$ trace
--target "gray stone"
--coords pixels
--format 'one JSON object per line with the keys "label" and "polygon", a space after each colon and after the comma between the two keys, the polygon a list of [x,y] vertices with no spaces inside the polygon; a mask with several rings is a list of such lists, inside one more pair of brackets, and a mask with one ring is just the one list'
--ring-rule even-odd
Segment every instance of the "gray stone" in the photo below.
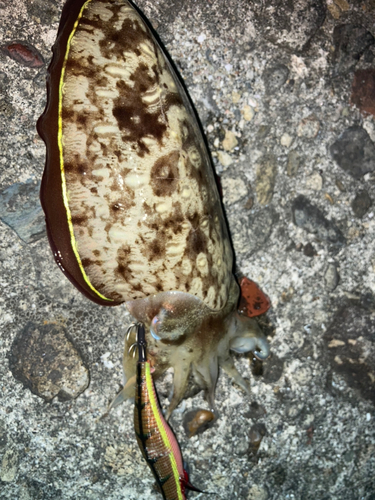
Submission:
{"label": "gray stone", "polygon": [[287,81],[289,74],[289,69],[285,65],[281,64],[277,64],[269,67],[265,69],[262,76],[266,90],[266,93],[269,95],[275,94],[285,83]]}
{"label": "gray stone", "polygon": [[54,324],[37,325],[29,322],[23,330],[19,332],[13,343],[9,355],[9,367],[15,378],[21,382],[35,394],[49,402],[56,396],[61,402],[77,398],[89,385],[89,372],[79,352],[67,335],[64,327]]}
{"label": "gray stone", "polygon": [[362,218],[368,211],[372,205],[372,201],[367,191],[365,190],[361,190],[363,191],[358,192],[353,200],[351,205],[354,215],[358,218]]}
{"label": "gray stone", "polygon": [[13,106],[10,101],[6,98],[4,98],[0,100],[0,119],[1,117],[0,126],[0,131],[6,127],[6,120],[15,115],[15,110]]}
{"label": "gray stone", "polygon": [[265,0],[255,12],[255,18],[258,23],[259,27],[263,32],[263,36],[273,43],[278,44],[293,51],[302,51],[323,23],[326,15],[326,8],[325,3],[321,0],[308,0],[304,2],[300,2],[297,0],[289,0],[287,3],[282,0]]}
{"label": "gray stone", "polygon": [[276,354],[272,353],[268,359],[263,362],[263,374],[264,380],[268,383],[274,383],[278,381],[283,374],[284,366],[283,360],[280,359]]}
{"label": "gray stone", "polygon": [[301,160],[300,156],[297,150],[293,150],[288,153],[287,169],[287,173],[289,177],[295,177],[297,174],[299,166],[300,166]]}
{"label": "gray stone", "polygon": [[329,263],[325,272],[324,278],[326,287],[330,292],[334,291],[337,286],[339,282],[340,278],[337,267],[337,263]]}
{"label": "gray stone", "polygon": [[254,211],[247,216],[241,215],[239,218],[238,213],[232,213],[228,214],[229,224],[232,230],[233,243],[237,254],[240,255],[250,255],[264,246],[270,237],[274,224],[277,219],[277,215],[273,209],[267,207],[263,209]]}
{"label": "gray stone", "polygon": [[0,219],[15,231],[20,238],[26,243],[30,243],[36,241],[45,235],[45,218],[40,203],[39,198],[40,182],[31,179],[23,183],[16,183],[0,192]]}
{"label": "gray stone", "polygon": [[274,188],[275,187],[277,171],[276,158],[275,156],[270,154],[263,157],[258,164],[256,168],[256,185],[255,187],[258,201],[260,205],[267,205],[272,199]]}
{"label": "gray stone", "polygon": [[310,203],[308,199],[302,195],[299,195],[294,201],[292,205],[293,219],[294,223],[308,232],[316,235],[320,240],[337,245],[342,245],[345,243],[345,239],[342,233],[333,222],[328,220],[321,211],[320,209]]}
{"label": "gray stone", "polygon": [[306,138],[311,139],[315,138],[318,134],[320,127],[320,122],[314,114],[311,114],[301,120],[297,128],[297,136]]}
{"label": "gray stone", "polygon": [[269,499],[269,495],[265,487],[261,485],[253,485],[249,490],[246,499],[249,500],[265,500]]}
{"label": "gray stone", "polygon": [[334,47],[333,60],[333,76],[345,75],[355,68],[358,61],[367,48],[374,44],[375,40],[371,33],[361,26],[352,24],[345,24],[336,26],[333,32],[333,43]]}
{"label": "gray stone", "polygon": [[330,150],[332,157],[344,171],[356,179],[363,177],[366,173],[374,171],[375,167],[375,146],[366,130],[358,126],[352,126],[343,132],[339,138],[331,145]]}
{"label": "gray stone", "polygon": [[349,386],[355,389],[360,393],[362,397],[375,403],[375,319],[372,311],[361,307],[355,304],[345,304],[336,314],[331,323],[324,336],[329,361],[333,370],[343,378]]}
{"label": "gray stone", "polygon": [[2,458],[0,469],[0,480],[5,483],[13,482],[17,473],[19,460],[17,451],[13,448],[7,448]]}

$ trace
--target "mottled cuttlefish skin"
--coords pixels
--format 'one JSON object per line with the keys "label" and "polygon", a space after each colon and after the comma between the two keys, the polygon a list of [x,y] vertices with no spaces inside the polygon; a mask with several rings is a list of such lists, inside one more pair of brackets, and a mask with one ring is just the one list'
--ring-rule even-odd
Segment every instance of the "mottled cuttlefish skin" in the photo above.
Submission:
{"label": "mottled cuttlefish skin", "polygon": [[[190,374],[207,393],[210,405],[214,407],[214,392],[220,365],[248,392],[249,386],[235,368],[230,351],[251,352],[263,359],[270,353],[268,343],[254,320],[237,313],[239,287],[232,273],[233,255],[211,163],[197,118],[182,84],[146,19],[129,0],[68,0],[64,7],[47,79],[48,98],[45,111],[38,122],[38,130],[46,145],[46,167],[42,178],[41,201],[45,212],[48,236],[58,265],[78,288],[92,300],[102,305],[115,305],[125,302],[129,313],[145,326],[148,345],[148,360],[154,368],[155,380],[171,366],[174,370],[174,388],[167,416],[183,398]],[[128,349],[135,339],[130,337],[124,353],[124,371],[127,381],[120,398],[133,397],[136,367]]]}
{"label": "mottled cuttlefish skin", "polygon": [[[84,282],[99,298],[120,302],[142,298],[163,291],[186,292],[200,298],[210,309],[221,310],[227,301],[233,264],[231,249],[211,166],[196,118],[180,82],[147,25],[136,10],[126,0],[88,1],[83,4],[76,23],[70,30],[63,57],[59,86],[58,106],[47,110],[38,126],[51,142],[48,121],[56,119],[61,135],[57,136],[64,203],[72,245]],[[45,178],[42,201],[52,194]],[[58,249],[61,237],[55,232],[51,238]],[[50,233],[54,231],[53,224],[49,224]]]}

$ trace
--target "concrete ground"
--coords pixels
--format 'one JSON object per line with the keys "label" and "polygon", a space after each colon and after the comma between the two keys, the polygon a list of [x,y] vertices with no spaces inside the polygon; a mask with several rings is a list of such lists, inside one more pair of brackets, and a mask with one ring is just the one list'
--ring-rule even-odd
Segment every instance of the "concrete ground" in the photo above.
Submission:
{"label": "concrete ground", "polygon": [[[138,0],[138,4],[152,22],[184,78],[201,119],[221,183],[239,272],[256,281],[271,299],[272,309],[261,321],[271,343],[272,355],[262,366],[245,356],[236,356],[236,366],[251,381],[252,395],[248,397],[222,373],[215,393],[219,419],[202,434],[188,439],[182,423],[189,409],[208,407],[201,393],[187,399],[170,418],[196,485],[213,495],[191,494],[189,498],[236,499],[375,500],[375,225],[373,207],[375,196],[375,2],[371,0],[204,0]],[[34,127],[44,108],[46,67],[50,57],[64,0],[0,0],[0,232],[0,500],[105,500],[162,498],[153,488],[154,481],[137,448],[132,425],[132,402],[117,407],[107,418],[99,419],[122,385],[121,358],[125,331],[131,320],[124,307],[104,308],[87,301],[66,279],[55,265],[48,243],[38,197],[46,150]],[[170,373],[157,387],[164,405],[171,381]],[[47,345],[50,359],[42,366],[37,362]],[[25,50],[9,45],[14,41],[31,44]],[[51,373],[56,373],[56,383],[48,385]],[[8,57],[16,52],[21,61]]]}

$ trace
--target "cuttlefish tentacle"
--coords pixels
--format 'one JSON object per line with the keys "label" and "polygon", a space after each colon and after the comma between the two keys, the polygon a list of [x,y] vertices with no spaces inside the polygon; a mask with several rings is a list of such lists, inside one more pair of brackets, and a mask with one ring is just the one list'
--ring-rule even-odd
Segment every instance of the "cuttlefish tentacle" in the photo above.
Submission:
{"label": "cuttlefish tentacle", "polygon": [[232,378],[249,396],[250,393],[250,385],[249,381],[244,379],[238,371],[234,364],[234,362],[229,354],[224,358],[220,358],[220,366],[224,369],[228,376]]}
{"label": "cuttlefish tentacle", "polygon": [[181,401],[184,395],[186,388],[190,372],[190,365],[182,364],[174,368],[173,393],[169,406],[165,414],[165,418],[168,420],[171,414]]}

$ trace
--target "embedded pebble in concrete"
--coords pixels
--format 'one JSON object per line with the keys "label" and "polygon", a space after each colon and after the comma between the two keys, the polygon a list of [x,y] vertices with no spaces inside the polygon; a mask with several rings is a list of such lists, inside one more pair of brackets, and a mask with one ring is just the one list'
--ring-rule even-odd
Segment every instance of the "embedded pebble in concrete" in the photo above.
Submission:
{"label": "embedded pebble in concrete", "polygon": [[259,419],[259,418],[263,418],[266,414],[264,407],[255,401],[253,401],[249,406],[249,410],[245,411],[243,415],[244,415],[245,418],[251,419],[255,421]]}
{"label": "embedded pebble in concrete", "polygon": [[1,120],[0,123],[0,132],[4,130],[6,127],[6,123],[7,119],[11,118],[15,113],[15,109],[13,105],[9,102],[5,96],[0,102],[0,116]]}
{"label": "embedded pebble in concrete", "polygon": [[288,148],[292,145],[293,141],[293,137],[290,135],[286,133],[284,133],[280,139],[280,144]]}
{"label": "embedded pebble in concrete", "polygon": [[257,166],[256,171],[256,185],[255,187],[258,201],[260,205],[264,205],[269,204],[272,198],[276,180],[277,170],[276,159],[274,155],[267,155],[260,160]]}
{"label": "embedded pebble in concrete", "polygon": [[19,460],[17,451],[13,448],[7,448],[4,453],[2,458],[0,470],[0,480],[5,483],[9,483],[15,480],[18,468],[18,464]]}
{"label": "embedded pebble in concrete", "polygon": [[220,162],[223,166],[223,167],[227,167],[231,165],[233,163],[233,159],[227,152],[223,151],[218,151],[217,155]]}
{"label": "embedded pebble in concrete", "polygon": [[288,176],[293,177],[297,175],[298,170],[301,163],[301,159],[299,154],[297,150],[293,150],[288,153],[287,168],[287,172]]}
{"label": "embedded pebble in concrete", "polygon": [[263,73],[263,79],[267,95],[272,95],[278,92],[288,79],[289,73],[289,69],[285,65],[281,64],[276,64],[265,69]]}
{"label": "embedded pebble in concrete", "polygon": [[339,282],[340,278],[338,271],[338,265],[335,261],[334,263],[329,263],[325,272],[324,277],[325,285],[327,289],[331,292],[335,290]]}
{"label": "embedded pebble in concrete", "polygon": [[186,433],[189,438],[198,434],[201,434],[209,428],[212,427],[215,419],[215,414],[211,411],[204,409],[198,409],[187,412],[185,416],[184,415],[183,425]]}
{"label": "embedded pebble in concrete", "polygon": [[250,428],[249,435],[249,452],[254,455],[256,455],[258,451],[263,438],[266,434],[267,430],[266,431],[266,426],[262,423],[256,423]]}
{"label": "embedded pebble in concrete", "polygon": [[248,195],[248,189],[243,179],[239,178],[229,178],[223,175],[220,179],[223,191],[223,195],[226,203],[229,205],[237,202]]}
{"label": "embedded pebble in concrete", "polygon": [[31,68],[39,68],[43,67],[45,63],[44,59],[42,55],[36,48],[36,47],[26,41],[12,41],[3,44],[0,48],[0,51],[5,55],[9,57],[18,63],[24,66]]}
{"label": "embedded pebble in concrete", "polygon": [[240,101],[241,97],[241,94],[239,92],[233,91],[232,94],[232,101],[235,105],[236,104]]}
{"label": "embedded pebble in concrete", "polygon": [[332,145],[330,149],[332,157],[344,171],[356,179],[359,179],[366,174],[375,170],[375,146],[366,130],[359,126],[352,126],[343,132],[339,137]]}
{"label": "embedded pebble in concrete", "polygon": [[317,255],[319,255],[318,254],[314,246],[311,242],[310,242],[305,245],[303,245],[303,254],[308,257],[313,257]]}
{"label": "embedded pebble in concrete", "polygon": [[277,213],[272,209],[267,207],[260,210],[252,210],[250,214],[244,215],[228,213],[230,227],[234,229],[232,233],[233,243],[236,246],[238,255],[246,254],[250,254],[257,251],[265,245],[269,239],[273,230],[274,224],[277,219]]}
{"label": "embedded pebble in concrete", "polygon": [[266,2],[260,9],[256,9],[255,14],[255,18],[263,28],[263,36],[274,44],[278,44],[290,50],[297,51],[303,50],[313,36],[323,23],[325,19],[326,11],[325,2],[322,0],[307,0],[303,4],[296,0],[290,0],[286,9],[279,8],[279,4],[274,5],[273,2]]}
{"label": "embedded pebble in concrete", "polygon": [[345,0],[335,0],[335,1],[331,3],[327,3],[327,7],[332,16],[336,19],[340,19],[342,13],[348,11],[350,7],[349,3]]}
{"label": "embedded pebble in concrete", "polygon": [[268,383],[274,383],[278,381],[281,377],[283,373],[284,368],[284,364],[283,360],[278,357],[275,353],[272,353],[270,357],[265,361],[264,360],[262,369],[263,375],[264,380]]}
{"label": "embedded pebble in concrete", "polygon": [[253,107],[249,105],[245,105],[241,111],[243,115],[244,120],[249,121],[250,121],[254,118],[255,112],[254,108]]}
{"label": "embedded pebble in concrete", "polygon": [[357,106],[363,114],[371,114],[375,117],[375,68],[368,68],[355,71],[352,87],[352,91],[350,99],[351,103]]}
{"label": "embedded pebble in concrete", "polygon": [[260,485],[253,485],[249,490],[247,495],[246,500],[266,500],[270,498],[266,488]]}
{"label": "embedded pebble in concrete", "polygon": [[375,320],[372,310],[367,310],[354,303],[348,303],[341,308],[334,317],[324,336],[324,340],[327,348],[328,357],[331,367],[336,373],[340,374],[349,386],[359,392],[362,397],[375,403],[375,344],[374,340]]}
{"label": "embedded pebble in concrete", "polygon": [[30,243],[36,241],[45,235],[45,218],[40,203],[39,198],[40,182],[31,179],[23,183],[16,183],[0,192],[0,220],[12,228],[25,243]]}
{"label": "embedded pebble in concrete", "polygon": [[308,232],[316,235],[320,240],[341,246],[345,243],[345,239],[342,233],[333,222],[327,219],[319,208],[311,204],[307,198],[300,194],[294,201],[292,206],[293,218],[294,223]]}
{"label": "embedded pebble in concrete", "polygon": [[55,324],[37,325],[29,322],[16,337],[12,345],[9,355],[9,367],[14,377],[21,382],[36,395],[48,401],[56,397],[61,401],[71,400],[79,396],[87,387],[89,383],[89,372],[77,349],[68,337],[64,328]]}
{"label": "embedded pebble in concrete", "polygon": [[307,186],[314,190],[319,191],[322,189],[323,185],[323,179],[321,175],[317,172],[314,172],[307,180]]}
{"label": "embedded pebble in concrete", "polygon": [[9,82],[9,80],[7,74],[2,71],[0,71],[0,90],[5,93],[5,89],[6,89]]}
{"label": "embedded pebble in concrete", "polygon": [[351,204],[354,215],[358,218],[363,218],[372,206],[372,201],[367,191],[365,190],[360,190],[356,195]]}
{"label": "embedded pebble in concrete", "polygon": [[225,133],[225,137],[223,141],[222,140],[222,145],[224,149],[224,150],[229,151],[233,150],[238,144],[237,138],[236,138],[235,134],[231,131],[227,130]]}
{"label": "embedded pebble in concrete", "polygon": [[5,423],[5,421],[0,419],[0,449],[5,448],[5,445],[6,447],[8,441],[7,430]]}
{"label": "embedded pebble in concrete", "polygon": [[356,24],[340,24],[334,28],[333,35],[333,44],[334,48],[333,57],[333,76],[335,77],[345,75],[355,68],[360,58],[366,50],[375,43],[375,40],[371,33],[363,27]]}
{"label": "embedded pebble in concrete", "polygon": [[302,119],[298,125],[296,133],[298,137],[303,137],[308,139],[312,139],[316,137],[319,131],[320,127],[320,122],[314,114],[312,114]]}

